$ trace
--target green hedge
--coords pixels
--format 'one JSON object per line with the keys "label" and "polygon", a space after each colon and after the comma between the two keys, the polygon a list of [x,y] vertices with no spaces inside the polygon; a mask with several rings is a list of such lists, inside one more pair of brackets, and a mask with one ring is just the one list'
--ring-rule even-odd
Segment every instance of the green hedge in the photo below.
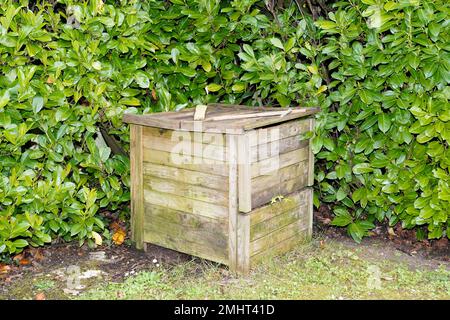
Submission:
{"label": "green hedge", "polygon": [[7,1],[0,10],[0,252],[13,253],[28,245],[41,245],[58,237],[67,241],[75,239],[93,245],[99,235],[108,240],[110,236],[100,212],[107,211],[128,215],[129,196],[128,128],[120,122],[124,113],[145,113],[179,109],[200,103],[217,102],[281,105],[299,104],[322,107],[314,147],[317,154],[317,201],[328,202],[334,207],[336,225],[347,225],[351,234],[358,242],[376,219],[382,221],[388,218],[392,224],[400,220],[407,227],[423,224],[428,225],[430,239],[443,236],[448,228],[449,197],[448,150],[449,129],[448,92],[449,70],[448,7],[443,0],[426,5],[415,1],[390,2],[365,0],[352,5],[341,2],[335,13],[330,13],[329,20],[314,22],[295,1],[285,2],[283,10],[268,10],[263,1],[161,0],[83,1]]}
{"label": "green hedge", "polygon": [[357,242],[374,226],[374,222],[388,220],[391,226],[400,221],[405,229],[425,225],[428,229],[418,228],[417,237],[439,238],[450,234],[450,178],[449,174],[450,156],[450,115],[449,96],[450,66],[449,1],[402,0],[398,1],[363,0],[356,4],[341,3],[336,12],[329,14],[329,19],[316,22],[321,29],[323,44],[319,50],[330,71],[329,96],[330,106],[322,115],[314,145],[319,168],[316,178],[319,183],[320,200],[334,204],[334,225],[345,226]]}

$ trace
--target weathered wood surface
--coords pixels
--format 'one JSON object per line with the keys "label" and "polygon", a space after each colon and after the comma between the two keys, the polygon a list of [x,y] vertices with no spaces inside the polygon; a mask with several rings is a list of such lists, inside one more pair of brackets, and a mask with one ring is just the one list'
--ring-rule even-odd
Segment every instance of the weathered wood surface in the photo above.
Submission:
{"label": "weathered wood surface", "polygon": [[237,217],[237,270],[244,274],[248,274],[250,267],[250,215],[238,214]]}
{"label": "weathered wood surface", "polygon": [[227,246],[228,240],[227,231],[223,229],[224,221],[210,219],[210,222],[204,217],[182,213],[174,211],[169,211],[164,208],[157,208],[148,204],[146,208],[145,233],[144,241],[182,252],[226,264],[228,260],[228,255]]}
{"label": "weathered wood surface", "polygon": [[131,178],[130,182],[131,192],[131,221],[132,239],[138,249],[144,249],[144,231],[143,227],[144,223],[144,209],[143,186],[143,172],[142,167],[143,163],[142,144],[142,126],[136,125],[130,125],[130,168]]}
{"label": "weathered wood surface", "polygon": [[269,234],[258,239],[254,241],[250,242],[250,253],[252,256],[260,252],[268,249],[274,245],[287,239],[298,235],[306,232],[307,227],[305,227],[303,222],[298,220],[288,225],[274,231]]}
{"label": "weathered wood surface", "polygon": [[[165,137],[150,135],[144,135],[144,148],[149,149],[163,151],[183,155],[191,155],[197,158],[204,158],[210,160],[226,161],[227,153],[225,145],[219,145],[195,142],[193,140],[194,135],[187,132],[185,137],[175,135],[170,139]],[[180,140],[176,139],[180,137]]]}
{"label": "weathered wood surface", "polygon": [[312,204],[311,200],[312,188],[306,188],[287,196],[281,201],[258,208],[247,214],[250,218],[250,258],[252,266],[259,261],[269,256],[283,253],[291,249],[294,245],[310,236],[312,229],[310,222]]}
{"label": "weathered wood surface", "polygon": [[251,226],[250,231],[250,242],[258,239],[269,234],[275,230],[277,230],[283,227],[298,221],[300,225],[304,226],[305,229],[309,228],[309,212],[308,208],[305,204],[304,206],[298,206],[275,216],[271,219],[267,219],[257,224]]}
{"label": "weathered wood surface", "polygon": [[[180,112],[173,112],[159,113],[144,115],[137,115],[127,114],[123,117],[124,122],[146,126],[186,131],[203,131],[208,130],[212,132],[223,133],[227,132],[237,134],[250,130],[309,116],[318,112],[320,108],[307,108],[302,112],[295,111],[283,116],[276,115],[269,117],[259,117],[237,120],[222,120],[220,121],[208,120],[208,116],[240,115],[257,112],[266,112],[275,110],[280,111],[284,109],[264,108],[251,108],[239,106],[233,106],[225,107],[222,105],[209,105],[206,114],[205,120],[201,121],[195,121],[193,117],[195,113],[193,109],[184,110]],[[295,107],[291,110],[298,110]]]}
{"label": "weathered wood surface", "polygon": [[[309,161],[308,159],[309,165],[308,180],[308,184],[309,186],[313,186],[314,182],[314,153],[313,155],[311,140],[309,140]],[[309,130],[313,132],[314,130],[315,123],[315,119],[314,118],[310,118],[309,121]]]}
{"label": "weathered wood surface", "polygon": [[158,178],[177,181],[197,186],[200,186],[221,191],[228,191],[228,177],[196,171],[189,170],[180,168],[172,167],[161,164],[156,164],[148,162],[144,162],[143,167],[144,176],[153,176]]}
{"label": "weathered wood surface", "polygon": [[228,192],[224,191],[221,191],[205,187],[192,185],[187,183],[166,179],[162,179],[152,176],[145,175],[144,178],[144,188],[148,188],[155,191],[167,194],[178,195],[187,198],[206,202],[226,207],[228,204]]}
{"label": "weathered wood surface", "polygon": [[211,145],[226,146],[226,135],[221,133],[203,132],[202,133],[196,132],[179,132],[172,130],[165,129],[152,127],[143,127],[143,133],[145,137],[152,136],[173,141],[188,140],[197,143],[201,143]]}
{"label": "weathered wood surface", "polygon": [[308,191],[307,197],[308,217],[308,223],[307,221],[308,226],[307,235],[309,240],[312,236],[313,226],[313,213],[314,207],[313,209],[314,194],[314,190],[312,187],[307,189]]}
{"label": "weathered wood surface", "polygon": [[228,260],[228,253],[227,249],[228,241],[228,230],[226,222],[226,218],[218,219],[172,209],[154,204],[146,203],[145,208],[145,241],[151,243],[182,252],[226,264]]}
{"label": "weathered wood surface", "polygon": [[281,255],[286,253],[293,249],[305,241],[305,237],[303,233],[299,233],[294,236],[280,242],[276,243],[271,247],[268,248],[253,255],[250,260],[251,261],[250,266],[251,268],[273,257]]}
{"label": "weathered wood surface", "polygon": [[252,192],[252,207],[256,208],[262,205],[269,203],[274,197],[286,195],[302,189],[307,186],[307,175],[300,175],[288,180],[280,181],[279,183],[271,185],[267,188],[258,192]]}
{"label": "weathered wood surface", "polygon": [[143,151],[143,160],[146,162],[184,169],[206,173],[224,176],[228,176],[228,165],[227,161],[222,161],[203,158],[180,154],[174,154],[169,152],[145,148]]}
{"label": "weathered wood surface", "polygon": [[145,205],[153,204],[172,209],[195,214],[201,215],[207,217],[215,218],[219,219],[223,219],[228,217],[228,209],[227,207],[214,204],[192,199],[187,198],[182,196],[171,194],[167,194],[160,192],[152,190],[148,187],[144,185],[144,193]]}
{"label": "weathered wood surface", "polygon": [[238,136],[237,140],[238,158],[238,188],[239,210],[241,212],[248,212],[252,210],[252,195],[251,172],[251,167],[250,152],[249,139],[248,135],[245,134]]}
{"label": "weathered wood surface", "polygon": [[308,118],[306,119],[297,119],[265,128],[256,129],[249,132],[250,142],[250,146],[253,147],[259,144],[263,144],[296,136],[296,137],[300,137],[300,134],[304,133],[309,131],[310,123]]}
{"label": "weathered wood surface", "polygon": [[283,154],[297,149],[301,149],[305,148],[309,146],[308,140],[300,140],[300,136],[293,136],[286,138],[265,143],[263,142],[257,145],[251,147],[251,153],[250,158],[252,163],[260,161],[277,155],[278,154]]}
{"label": "weathered wood surface", "polygon": [[229,193],[228,216],[228,265],[231,271],[238,271],[238,258],[237,254],[238,248],[238,177],[238,137],[230,134],[227,141],[229,148],[229,162],[228,171],[229,177],[228,184]]}
{"label": "weathered wood surface", "polygon": [[285,167],[301,162],[308,159],[309,154],[309,150],[306,146],[306,148],[298,149],[274,156],[251,164],[251,174],[252,178],[258,176],[262,175],[266,175]]}
{"label": "weathered wood surface", "polygon": [[250,222],[252,226],[257,224],[265,220],[270,219],[278,215],[293,209],[299,206],[305,206],[307,203],[309,190],[306,189],[287,195],[280,201],[278,201],[273,204],[269,204],[258,208],[249,213],[250,217]]}

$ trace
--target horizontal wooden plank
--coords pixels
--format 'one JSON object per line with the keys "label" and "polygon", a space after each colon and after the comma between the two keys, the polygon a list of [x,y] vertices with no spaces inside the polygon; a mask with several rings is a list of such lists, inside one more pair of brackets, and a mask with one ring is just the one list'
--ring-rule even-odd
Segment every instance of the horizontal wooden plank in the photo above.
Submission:
{"label": "horizontal wooden plank", "polygon": [[287,121],[305,117],[315,114],[321,110],[318,108],[308,108],[303,110],[303,112],[292,112],[282,117],[271,117],[250,121],[242,127],[246,131],[258,128],[269,126]]}
{"label": "horizontal wooden plank", "polygon": [[282,123],[278,124],[265,128],[256,129],[249,132],[250,136],[250,145],[251,147],[255,146],[259,144],[265,144],[270,142],[284,139],[296,136],[300,138],[301,134],[310,131],[310,123],[309,119],[297,119]]}
{"label": "horizontal wooden plank", "polygon": [[294,136],[290,137],[265,143],[262,143],[251,147],[251,153],[250,158],[252,163],[260,161],[277,155],[286,153],[297,149],[301,149],[309,146],[309,140],[300,140],[300,136]]}
{"label": "horizontal wooden plank", "polygon": [[294,179],[300,178],[303,176],[307,176],[308,170],[308,165],[307,161],[302,161],[282,168],[278,170],[271,172],[270,174],[257,176],[252,178],[252,186],[253,196],[260,192],[269,188],[272,188],[277,186],[283,182]]}
{"label": "horizontal wooden plank", "polygon": [[285,195],[283,199],[272,204],[269,204],[258,208],[249,213],[250,217],[250,222],[251,226],[259,223],[267,219],[270,219],[276,216],[294,208],[300,206],[305,206],[308,200],[308,195],[310,191],[307,189],[305,189],[288,195]]}
{"label": "horizontal wooden plank", "polygon": [[174,136],[170,139],[165,137],[150,135],[145,135],[143,139],[144,148],[169,152],[171,153],[191,155],[198,158],[203,158],[222,161],[226,161],[227,154],[225,145],[218,145],[219,141],[215,144],[211,144],[195,142],[193,141],[195,134],[187,132],[180,134],[180,132],[175,132]]}
{"label": "horizontal wooden plank", "polygon": [[228,166],[227,162],[223,161],[194,157],[192,156],[179,154],[179,155],[172,153],[164,151],[157,150],[146,148],[144,148],[143,153],[143,159],[145,162],[149,162],[157,164],[160,164],[172,167],[207,173],[212,174],[224,176],[228,176]]}
{"label": "horizontal wooden plank", "polygon": [[166,179],[162,179],[154,176],[144,175],[144,188],[148,188],[155,191],[168,194],[177,195],[187,198],[192,199],[223,206],[226,207],[228,204],[228,191],[223,191],[215,190],[210,188],[198,186],[193,185],[182,182]]}
{"label": "horizontal wooden plank", "polygon": [[270,247],[253,255],[250,260],[250,266],[255,267],[256,265],[274,257],[284,254],[291,250],[300,245],[304,242],[306,237],[304,232],[300,232],[292,237],[277,243]]}
{"label": "horizontal wooden plank", "polygon": [[212,174],[173,167],[168,166],[160,164],[156,164],[148,162],[143,162],[143,168],[144,176],[149,175],[160,178],[165,179],[183,182],[189,184],[201,186],[217,190],[224,191],[228,191],[228,177],[221,176]]}
{"label": "horizontal wooden plank", "polygon": [[252,256],[273,246],[278,243],[295,236],[301,233],[306,232],[303,222],[299,220],[288,225],[274,231],[270,233],[265,236],[250,242],[250,252],[251,256]]}
{"label": "horizontal wooden plank", "polygon": [[198,243],[190,240],[188,236],[182,236],[184,233],[178,233],[174,235],[159,232],[159,230],[147,229],[144,236],[145,242],[155,244],[167,248],[198,257],[213,261],[227,265],[228,263],[228,249],[212,245],[206,241]]}
{"label": "horizontal wooden plank", "polygon": [[185,131],[179,132],[172,130],[168,130],[159,128],[151,127],[143,127],[143,133],[144,137],[151,136],[176,141],[185,140],[189,140],[196,143],[201,143],[211,145],[226,146],[226,134],[207,132],[189,132]]}
{"label": "horizontal wooden plank", "polygon": [[[152,223],[153,219],[163,220],[168,223],[184,226],[183,227],[200,230],[205,230],[209,232],[215,232],[221,235],[228,235],[227,219],[221,219],[212,218],[172,209],[157,205],[147,203],[145,207],[145,216],[147,223]],[[164,228],[166,227],[162,226],[160,227]]]}
{"label": "horizontal wooden plank", "polygon": [[299,224],[303,225],[305,229],[309,227],[309,212],[307,204],[301,205],[286,211],[269,219],[263,220],[262,222],[252,225],[250,229],[250,241],[253,241],[267,235],[275,230],[279,229],[283,227],[298,221]]}
{"label": "horizontal wooden plank", "polygon": [[[291,151],[256,162],[251,164],[252,177],[269,174],[280,169],[305,160],[309,158],[309,151],[308,147],[304,147],[304,148]],[[144,160],[145,158],[145,151],[144,153]]]}
{"label": "horizontal wooden plank", "polygon": [[144,186],[144,197],[146,205],[151,204],[158,205],[163,207],[186,212],[200,215],[213,218],[219,219],[223,219],[228,217],[228,208],[226,207],[201,201],[187,198],[177,195],[167,194],[149,189],[147,186]]}
{"label": "horizontal wooden plank", "polygon": [[271,202],[272,199],[280,195],[284,195],[289,194],[302,189],[307,186],[308,179],[307,175],[301,175],[289,180],[278,182],[280,183],[276,184],[258,192],[252,192],[252,207],[256,208],[267,203]]}
{"label": "horizontal wooden plank", "polygon": [[169,129],[179,129],[180,125],[179,124],[179,120],[173,119],[166,119],[163,121],[160,120],[162,119],[157,117],[153,117],[150,115],[141,115],[129,114],[125,114],[123,117],[123,121],[127,123],[145,126],[148,126]]}

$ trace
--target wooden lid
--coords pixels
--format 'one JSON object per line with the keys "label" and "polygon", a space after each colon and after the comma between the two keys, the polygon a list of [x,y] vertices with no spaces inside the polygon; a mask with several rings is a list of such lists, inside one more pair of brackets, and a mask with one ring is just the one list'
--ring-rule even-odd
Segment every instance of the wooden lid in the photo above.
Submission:
{"label": "wooden lid", "polygon": [[310,116],[320,111],[320,108],[279,108],[255,107],[240,105],[208,104],[204,120],[194,120],[194,116],[195,108],[185,109],[178,112],[164,112],[145,115],[125,114],[123,118],[124,122],[138,125],[184,131],[209,132],[238,134],[250,130],[280,123],[299,118]]}

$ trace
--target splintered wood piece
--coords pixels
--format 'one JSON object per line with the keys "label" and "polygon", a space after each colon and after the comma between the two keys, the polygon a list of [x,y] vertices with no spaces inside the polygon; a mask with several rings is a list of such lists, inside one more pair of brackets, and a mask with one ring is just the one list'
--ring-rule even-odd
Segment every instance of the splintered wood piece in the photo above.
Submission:
{"label": "splintered wood piece", "polygon": [[207,106],[205,105],[197,105],[195,109],[194,118],[195,121],[200,121],[205,119],[206,112],[207,110]]}

